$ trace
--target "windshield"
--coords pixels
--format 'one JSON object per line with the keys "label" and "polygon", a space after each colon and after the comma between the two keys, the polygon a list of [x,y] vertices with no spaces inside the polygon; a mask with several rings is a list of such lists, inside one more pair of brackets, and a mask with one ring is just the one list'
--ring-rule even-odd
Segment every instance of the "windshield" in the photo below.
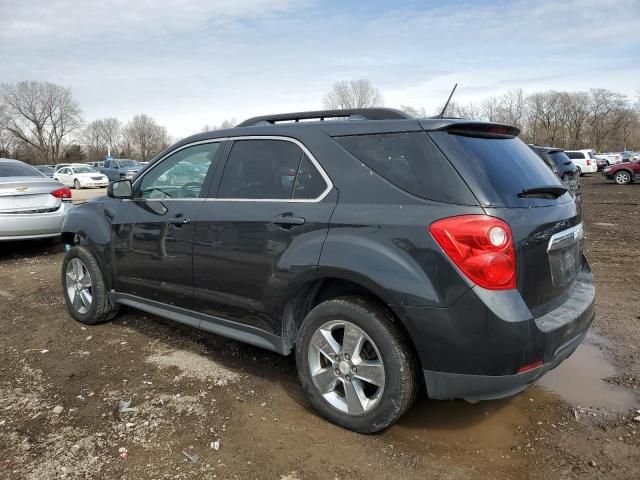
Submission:
{"label": "windshield", "polygon": [[140,168],[141,166],[137,161],[131,160],[118,160],[118,164],[120,168]]}
{"label": "windshield", "polygon": [[86,166],[88,167],[73,167],[74,172],[77,173],[97,173],[97,172],[94,168],[90,167]]}
{"label": "windshield", "polygon": [[566,195],[556,198],[522,198],[523,191],[545,187],[562,187],[563,185],[545,162],[541,161],[537,154],[518,138],[505,136],[481,137],[437,131],[430,132],[430,136],[442,150],[471,188],[482,204],[495,207],[525,207],[553,205],[568,200]]}
{"label": "windshield", "polygon": [[10,162],[6,163],[2,162],[0,165],[0,177],[36,177],[41,178],[42,174],[27,164]]}

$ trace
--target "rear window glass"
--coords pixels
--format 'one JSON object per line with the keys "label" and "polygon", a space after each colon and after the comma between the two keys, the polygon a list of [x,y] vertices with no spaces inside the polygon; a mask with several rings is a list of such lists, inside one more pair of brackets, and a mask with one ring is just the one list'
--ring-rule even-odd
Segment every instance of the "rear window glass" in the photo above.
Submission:
{"label": "rear window glass", "polygon": [[554,204],[565,201],[564,196],[557,199],[522,198],[518,196],[523,190],[543,186],[562,186],[556,175],[529,147],[518,138],[510,137],[477,137],[439,132],[430,132],[430,135],[457,169],[476,195],[480,198],[483,204],[494,206],[519,207],[527,207],[539,205]]}
{"label": "rear window glass", "polygon": [[0,177],[42,177],[42,174],[30,166],[25,164],[12,162],[6,163],[2,162],[0,165]]}
{"label": "rear window glass", "polygon": [[570,162],[570,158],[563,152],[557,151],[555,152],[550,152],[548,155],[554,165],[564,165]]}
{"label": "rear window glass", "polygon": [[475,199],[456,171],[430,139],[425,132],[403,132],[399,133],[372,134],[333,137],[339,144],[375,172],[398,187],[416,196],[440,202],[464,204],[478,204]]}

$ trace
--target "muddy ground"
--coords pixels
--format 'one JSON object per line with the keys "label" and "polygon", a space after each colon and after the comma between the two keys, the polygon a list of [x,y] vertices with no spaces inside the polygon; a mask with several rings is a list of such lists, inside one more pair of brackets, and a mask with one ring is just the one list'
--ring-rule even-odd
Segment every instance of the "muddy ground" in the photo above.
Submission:
{"label": "muddy ground", "polygon": [[575,478],[640,479],[640,422],[632,420],[640,406],[640,263],[640,185],[615,186],[594,175],[583,179],[584,214],[587,226],[587,252],[597,279],[597,316],[589,339],[570,359],[536,385],[510,399],[470,405],[462,401],[436,402],[423,398],[401,422],[382,434],[366,436],[348,432],[319,419],[305,402],[296,377],[294,360],[126,309],[112,323],[86,328],[66,315],[59,284],[63,247],[40,242],[0,245],[0,480],[65,478],[134,479],[197,478],[210,479],[328,479],[413,478],[470,479]]}

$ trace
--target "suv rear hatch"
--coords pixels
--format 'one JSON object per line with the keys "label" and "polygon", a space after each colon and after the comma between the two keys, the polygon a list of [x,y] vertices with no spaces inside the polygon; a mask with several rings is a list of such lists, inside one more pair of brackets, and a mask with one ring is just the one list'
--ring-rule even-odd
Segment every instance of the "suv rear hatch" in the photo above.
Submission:
{"label": "suv rear hatch", "polygon": [[427,132],[465,181],[487,213],[506,221],[512,230],[517,264],[517,287],[529,308],[536,317],[545,314],[565,299],[574,285],[582,264],[583,237],[579,207],[560,180],[536,154],[516,136],[518,131],[512,127],[478,123],[455,123],[441,130]]}

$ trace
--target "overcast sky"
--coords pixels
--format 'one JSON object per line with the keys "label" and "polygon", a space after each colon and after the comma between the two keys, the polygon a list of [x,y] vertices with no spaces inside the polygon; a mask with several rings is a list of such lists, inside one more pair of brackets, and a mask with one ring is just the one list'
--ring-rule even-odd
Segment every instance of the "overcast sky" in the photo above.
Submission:
{"label": "overcast sky", "polygon": [[409,105],[426,108],[428,114],[444,101],[455,81],[459,83],[456,100],[463,102],[521,87],[526,91],[541,89],[577,90],[598,87],[619,91],[635,98],[640,91],[640,0],[435,1],[205,0],[0,0],[0,81],[45,80],[69,86],[80,103],[87,121],[111,115],[127,122],[135,113],[148,113],[167,128],[176,139],[198,131],[202,126],[234,117],[238,120],[260,114],[321,108],[323,94],[338,80],[366,78],[380,89],[388,106]]}

